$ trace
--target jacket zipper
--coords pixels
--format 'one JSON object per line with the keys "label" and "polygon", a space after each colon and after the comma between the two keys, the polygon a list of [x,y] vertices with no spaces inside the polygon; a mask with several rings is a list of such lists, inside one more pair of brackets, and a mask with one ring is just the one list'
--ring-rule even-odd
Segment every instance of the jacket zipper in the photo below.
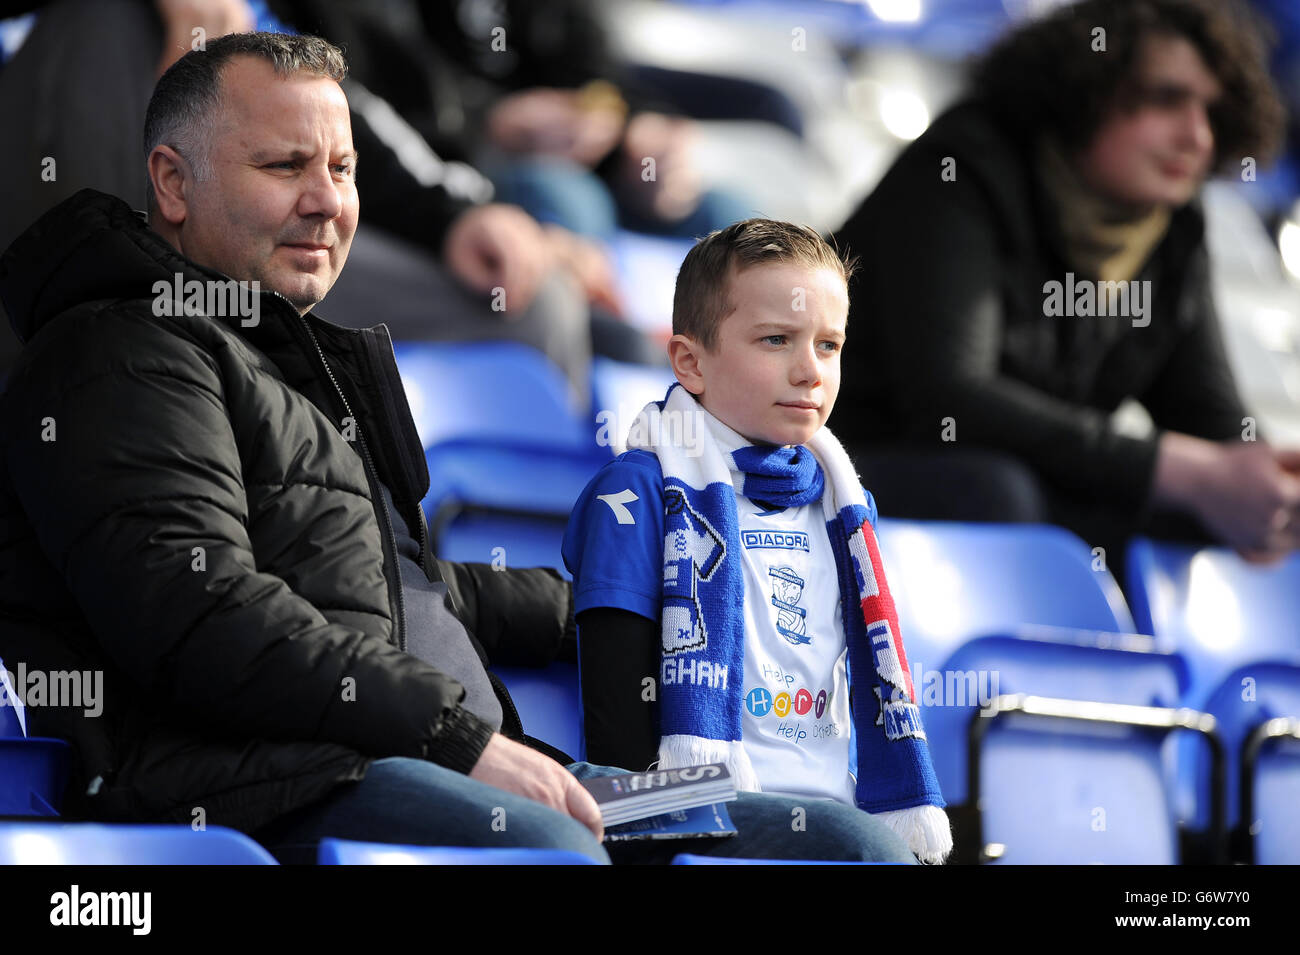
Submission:
{"label": "jacket zipper", "polygon": [[325,357],[316,335],[304,318],[300,314],[298,317],[343,405],[346,414],[353,421],[363,462],[372,485],[372,494],[377,498],[380,505],[379,510],[382,518],[386,556],[391,557],[393,573],[397,575],[395,589],[396,593],[397,615],[396,626],[399,649],[405,652],[407,648],[406,641],[404,598],[400,575],[401,571],[399,555],[397,551],[395,532],[384,496],[379,486],[378,475],[362,432],[359,421],[353,413],[347,400]]}
{"label": "jacket zipper", "polygon": [[[426,576],[428,572],[426,564],[432,565],[433,556],[430,552],[427,526],[422,507],[417,502],[418,530],[418,542],[420,546],[421,567],[426,567]],[[381,368],[385,358],[391,361],[393,369],[397,367],[396,359],[392,344],[391,337],[388,337],[388,348],[387,355],[383,354],[378,345],[372,338],[367,337],[362,340],[371,357],[372,364],[377,370]],[[384,409],[391,421],[395,422],[399,419],[397,409],[392,400],[390,388],[383,388]],[[404,466],[409,465],[409,458],[402,454],[402,462]],[[411,477],[408,466],[408,477]],[[412,479],[411,484],[415,483]]]}
{"label": "jacket zipper", "polygon": [[[521,739],[524,735],[521,716],[503,681],[485,665],[484,670],[495,695],[502,706],[503,716],[502,728],[512,728]],[[454,610],[455,601],[451,599],[450,585],[446,583],[430,549],[427,523],[422,506],[417,504],[417,519],[422,561],[427,563],[425,576],[430,576],[430,570],[435,571],[438,580],[443,582]],[[396,360],[390,337],[388,343],[388,355],[383,355],[374,339],[366,338],[364,343],[372,358],[372,362],[378,367],[386,357],[396,368]],[[390,390],[384,389],[385,410],[391,421],[397,421],[397,409],[393,406]],[[468,623],[462,622],[468,632]]]}

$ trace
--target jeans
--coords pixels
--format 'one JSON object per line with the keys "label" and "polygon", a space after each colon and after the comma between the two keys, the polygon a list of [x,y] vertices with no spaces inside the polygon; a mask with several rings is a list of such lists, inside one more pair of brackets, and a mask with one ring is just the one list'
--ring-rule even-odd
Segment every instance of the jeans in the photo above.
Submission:
{"label": "jeans", "polygon": [[[637,841],[612,843],[606,846],[614,864],[667,864],[679,853],[724,857],[851,862],[871,861],[916,864],[917,859],[893,830],[870,814],[851,806],[830,800],[789,797],[765,793],[742,792],[725,807],[737,831],[736,837]],[[596,776],[619,775],[627,770],[578,762],[567,767],[579,780]]]}
{"label": "jeans", "polygon": [[[869,814],[839,803],[743,792],[727,809],[740,834],[735,837],[610,844],[608,853],[584,825],[542,804],[474,780],[465,775],[423,760],[396,757],[374,760],[362,781],[343,784],[322,800],[296,810],[251,834],[283,864],[313,864],[319,840],[325,837],[396,844],[551,848],[575,851],[601,862],[665,864],[680,852],[722,856],[847,861],[916,861],[897,835]],[[624,773],[619,769],[575,762],[567,768],[579,779]]]}

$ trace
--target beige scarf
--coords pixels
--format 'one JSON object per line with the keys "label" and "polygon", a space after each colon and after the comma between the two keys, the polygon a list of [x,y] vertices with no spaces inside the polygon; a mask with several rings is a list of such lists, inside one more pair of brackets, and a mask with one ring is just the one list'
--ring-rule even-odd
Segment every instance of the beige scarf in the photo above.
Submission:
{"label": "beige scarf", "polygon": [[1171,209],[1163,204],[1135,214],[1133,208],[1098,195],[1087,187],[1058,146],[1049,139],[1043,139],[1038,150],[1039,168],[1044,186],[1055,212],[1068,264],[1083,275],[1103,281],[1126,281],[1135,278],[1166,233],[1171,217]]}

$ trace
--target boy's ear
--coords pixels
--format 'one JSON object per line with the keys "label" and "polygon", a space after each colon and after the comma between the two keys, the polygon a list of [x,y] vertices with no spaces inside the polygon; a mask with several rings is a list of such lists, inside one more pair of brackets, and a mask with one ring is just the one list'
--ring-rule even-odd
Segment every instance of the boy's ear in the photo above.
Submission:
{"label": "boy's ear", "polygon": [[703,346],[697,341],[685,335],[675,334],[668,341],[668,352],[672,368],[677,379],[687,391],[700,398],[704,390],[704,379],[699,362],[699,356],[703,351]]}

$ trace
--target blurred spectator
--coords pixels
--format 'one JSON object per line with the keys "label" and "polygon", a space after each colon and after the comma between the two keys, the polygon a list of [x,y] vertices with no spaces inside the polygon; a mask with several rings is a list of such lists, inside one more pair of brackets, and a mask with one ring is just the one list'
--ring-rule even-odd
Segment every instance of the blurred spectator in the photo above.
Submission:
{"label": "blurred spectator", "polygon": [[[515,207],[487,202],[492,185],[469,166],[444,162],[380,98],[349,82],[354,138],[367,163],[358,180],[366,224],[358,230],[346,281],[339,282],[322,313],[341,324],[357,327],[385,321],[396,338],[446,340],[513,339],[538,347],[563,369],[578,394],[585,396],[594,336],[604,353],[630,361],[659,357],[638,332],[611,318],[593,319],[587,298],[617,308],[611,279],[572,238],[557,235]],[[120,196],[136,209],[145,205],[138,136],[123,131],[143,128],[144,109],[157,76],[196,42],[260,25],[283,30],[262,4],[236,0],[61,0],[38,6],[35,26],[0,72],[0,122],[9,134],[1,163],[6,182],[29,185],[12,190],[0,211],[0,250],[46,210],[86,186]],[[0,375],[11,365],[18,346],[5,320],[0,336]],[[504,310],[493,309],[489,291],[504,288]]]}
{"label": "blurred spectator", "polygon": [[[863,477],[887,515],[927,518],[1048,521],[1065,524],[1119,562],[1123,541],[1134,532],[1217,540],[1253,558],[1273,559],[1300,543],[1300,452],[1270,448],[1241,403],[1225,354],[1210,289],[1198,189],[1212,169],[1239,175],[1243,156],[1263,162],[1281,135],[1283,118],[1257,35],[1236,4],[1191,0],[1083,0],[1004,37],[977,68],[972,98],[954,107],[908,148],[836,236],[861,258],[836,432],[855,449]],[[1155,433],[1141,438],[1122,433],[1109,416],[1127,396],[1139,399],[1154,419]]]}
{"label": "blurred spectator", "polygon": [[[691,158],[695,123],[679,115],[652,89],[646,88],[617,60],[592,0],[557,0],[543,4],[522,0],[422,0],[418,4],[428,35],[461,69],[466,108],[482,120],[472,125],[481,133],[474,147],[505,201],[518,202],[543,221],[555,222],[591,236],[607,237],[616,226],[693,238],[753,214],[744,198],[723,189],[705,188]],[[299,0],[314,5],[338,0]]]}

